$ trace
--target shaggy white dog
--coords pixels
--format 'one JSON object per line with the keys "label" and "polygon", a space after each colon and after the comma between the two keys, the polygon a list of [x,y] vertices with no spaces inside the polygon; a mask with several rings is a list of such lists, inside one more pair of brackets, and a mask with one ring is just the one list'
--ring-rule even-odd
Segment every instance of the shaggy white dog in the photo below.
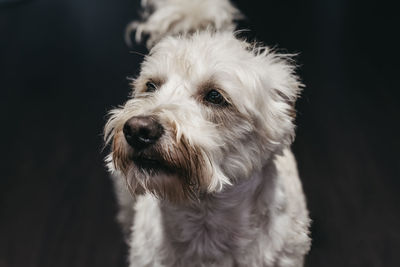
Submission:
{"label": "shaggy white dog", "polygon": [[294,158],[290,150],[294,135],[294,104],[301,88],[301,84],[294,72],[294,66],[289,57],[237,38],[234,33],[234,19],[241,15],[227,0],[149,0],[142,2],[145,8],[144,21],[132,23],[127,30],[136,30],[137,41],[143,34],[148,35],[147,44],[151,51],[142,64],[140,75],[133,83],[132,97],[123,106],[112,111],[105,129],[106,143],[112,143],[112,150],[107,160],[116,188],[118,199],[121,207],[118,218],[129,237],[131,267],[154,266],[275,266],[302,266],[304,257],[310,246],[308,234],[309,218]]}

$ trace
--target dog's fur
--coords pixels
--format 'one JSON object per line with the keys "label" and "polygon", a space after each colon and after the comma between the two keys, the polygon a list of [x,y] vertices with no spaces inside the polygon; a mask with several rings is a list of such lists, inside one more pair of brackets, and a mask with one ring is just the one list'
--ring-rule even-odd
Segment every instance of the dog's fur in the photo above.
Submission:
{"label": "dog's fur", "polygon": [[[289,56],[276,53],[268,48],[249,43],[235,36],[233,21],[241,15],[227,0],[148,0],[143,3],[147,10],[144,14],[144,22],[129,25],[128,32],[135,28],[138,41],[144,33],[149,36],[147,44],[151,51],[142,64],[140,76],[133,82],[133,94],[125,105],[112,111],[105,128],[106,143],[112,143],[112,150],[107,160],[115,185],[120,206],[118,218],[130,239],[130,267],[153,266],[279,266],[283,267],[302,266],[304,255],[309,251],[310,241],[308,235],[309,219],[295,161],[290,149],[294,136],[294,105],[302,86],[294,72],[293,63]],[[134,116],[149,116],[160,123],[165,131],[160,139],[149,148],[139,152],[127,144],[122,130],[125,123]],[[139,166],[132,155],[139,155],[157,160],[161,167],[155,170]],[[216,105],[207,101],[206,95],[212,90],[219,91],[225,100],[222,105]],[[146,92],[146,84],[149,80],[158,88],[153,92]]]}

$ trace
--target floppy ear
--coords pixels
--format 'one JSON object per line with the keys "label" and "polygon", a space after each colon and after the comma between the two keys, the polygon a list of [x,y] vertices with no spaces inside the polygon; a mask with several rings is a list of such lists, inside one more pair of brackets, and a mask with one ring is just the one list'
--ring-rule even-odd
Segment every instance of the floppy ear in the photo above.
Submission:
{"label": "floppy ear", "polygon": [[266,121],[266,126],[270,140],[284,146],[288,146],[293,142],[295,134],[295,129],[294,120],[296,116],[295,103],[301,92],[303,86],[295,72],[296,66],[294,60],[292,59],[293,55],[275,53],[265,46],[264,48],[258,50],[256,57],[260,57],[263,65],[261,77],[262,84],[265,95],[265,100],[263,114]]}

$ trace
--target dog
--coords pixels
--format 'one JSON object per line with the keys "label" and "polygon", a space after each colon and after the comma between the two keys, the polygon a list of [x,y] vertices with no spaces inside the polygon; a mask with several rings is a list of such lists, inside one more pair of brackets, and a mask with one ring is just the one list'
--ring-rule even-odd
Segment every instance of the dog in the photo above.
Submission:
{"label": "dog", "polygon": [[290,55],[281,54],[258,44],[247,42],[235,31],[235,21],[243,15],[227,0],[148,0],[142,2],[144,9],[143,21],[129,24],[127,32],[136,31],[136,40],[140,42],[145,35],[150,53],[144,58],[139,76],[132,82],[132,95],[124,105],[111,111],[105,127],[105,143],[110,144],[111,150],[106,161],[113,180],[120,209],[117,218],[126,234],[130,248],[129,263],[131,267],[158,266],[206,267],[257,266],[283,267],[303,266],[304,258],[310,248],[309,226],[310,221],[294,157],[290,149],[295,133],[295,102],[303,87],[295,72],[296,67]]}

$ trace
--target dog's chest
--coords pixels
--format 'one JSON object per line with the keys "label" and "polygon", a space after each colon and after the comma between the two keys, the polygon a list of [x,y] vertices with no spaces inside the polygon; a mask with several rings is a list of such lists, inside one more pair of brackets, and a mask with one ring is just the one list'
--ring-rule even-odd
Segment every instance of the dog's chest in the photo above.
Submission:
{"label": "dog's chest", "polygon": [[165,206],[162,207],[164,229],[165,233],[165,240],[169,245],[175,255],[179,255],[180,261],[197,259],[203,261],[214,262],[221,259],[225,259],[237,254],[243,252],[243,248],[249,247],[252,242],[256,239],[256,226],[252,209],[245,209],[240,205],[221,205],[214,202],[199,205],[195,207],[177,208],[179,207]]}

